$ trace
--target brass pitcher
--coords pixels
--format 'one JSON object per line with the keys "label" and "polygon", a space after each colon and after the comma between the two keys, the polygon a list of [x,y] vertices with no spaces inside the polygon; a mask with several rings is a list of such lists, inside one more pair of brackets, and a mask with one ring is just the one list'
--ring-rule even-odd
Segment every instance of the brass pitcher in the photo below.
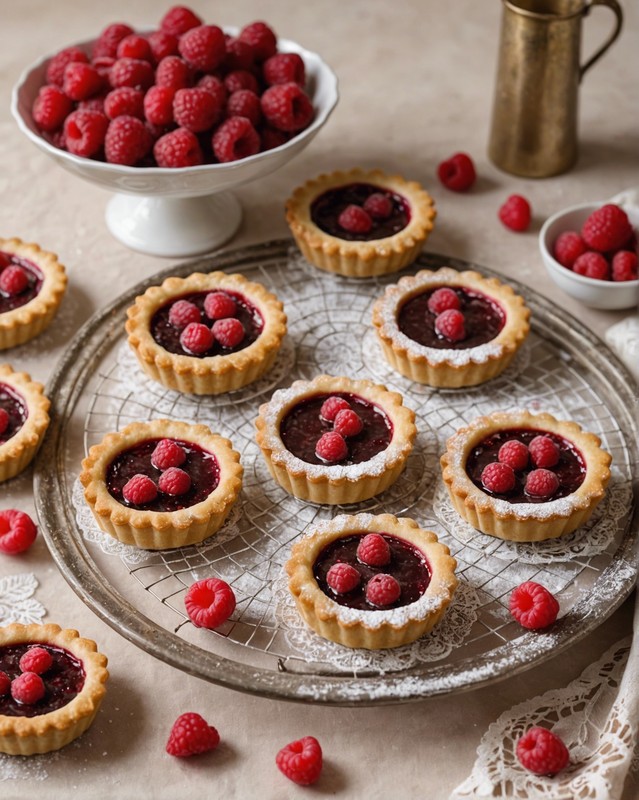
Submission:
{"label": "brass pitcher", "polygon": [[[524,177],[547,177],[568,171],[577,159],[577,122],[578,88],[583,75],[603,54],[619,36],[623,21],[623,12],[617,0],[503,0],[503,10],[501,35],[489,149],[489,157],[496,166],[507,172]],[[616,15],[616,24],[610,36],[585,64],[580,65],[581,25],[583,19],[596,4],[609,7]]]}

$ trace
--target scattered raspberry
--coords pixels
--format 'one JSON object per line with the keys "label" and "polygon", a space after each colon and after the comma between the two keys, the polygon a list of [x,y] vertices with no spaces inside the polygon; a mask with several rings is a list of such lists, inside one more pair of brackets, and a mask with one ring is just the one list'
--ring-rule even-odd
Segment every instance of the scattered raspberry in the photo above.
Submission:
{"label": "scattered raspberry", "polygon": [[513,439],[506,442],[499,448],[498,455],[498,461],[503,464],[509,466],[512,470],[517,471],[523,470],[527,466],[529,458],[529,451],[527,446],[521,440]]}
{"label": "scattered raspberry", "polygon": [[391,605],[397,601],[401,594],[401,588],[399,583],[393,576],[384,573],[380,573],[373,576],[369,581],[366,587],[366,599],[369,603],[378,607],[383,607]]}
{"label": "scattered raspberry", "polygon": [[438,178],[445,187],[451,190],[459,192],[465,192],[476,182],[476,173],[473,161],[466,153],[456,153],[448,159],[440,163],[437,169]]}
{"label": "scattered raspberry", "polygon": [[37,528],[29,515],[21,511],[13,509],[0,510],[0,552],[11,555],[17,554],[27,550],[34,543],[37,533]]}
{"label": "scattered raspberry", "polygon": [[293,82],[303,87],[306,79],[304,62],[299,54],[293,53],[277,53],[265,61],[263,65],[263,77],[268,85],[274,85]]}
{"label": "scattered raspberry", "polygon": [[186,757],[210,751],[216,748],[220,741],[219,733],[213,726],[209,726],[200,714],[188,712],[178,717],[171,730],[166,746],[166,752],[171,755],[179,757]]}
{"label": "scattered raspberry", "polygon": [[153,146],[152,136],[142,121],[134,116],[117,116],[110,123],[105,138],[105,155],[107,162],[122,165],[133,166],[147,155]]}
{"label": "scattered raspberry", "polygon": [[173,111],[173,103],[175,95],[175,89],[167,86],[152,86],[146,93],[143,98],[143,115],[146,120],[153,125],[162,127],[170,125],[174,122]]}
{"label": "scattered raspberry", "polygon": [[241,322],[235,318],[226,318],[217,320],[213,323],[212,332],[215,339],[225,348],[233,348],[238,346],[245,337],[245,331]]}
{"label": "scattered raspberry", "polygon": [[174,6],[166,12],[160,23],[161,30],[176,37],[179,37],[191,29],[202,25],[202,20],[189,8],[182,6]]}
{"label": "scattered raspberry", "polygon": [[148,39],[149,45],[151,49],[153,60],[156,64],[160,63],[162,59],[172,55],[177,55],[178,51],[178,37],[172,34],[159,30],[149,34]]}
{"label": "scattered raspberry", "polygon": [[213,151],[219,162],[230,162],[256,154],[260,148],[260,137],[249,120],[243,117],[231,117],[221,124],[214,133],[212,139]]}
{"label": "scattered raspberry", "polygon": [[602,254],[592,251],[587,251],[576,259],[573,266],[573,271],[577,274],[590,278],[601,280],[608,280],[610,277],[610,266]]}
{"label": "scattered raspberry", "polygon": [[90,157],[99,152],[104,143],[109,121],[105,114],[99,111],[83,110],[76,110],[67,117],[64,124],[64,133],[66,145],[69,152],[77,156]]}
{"label": "scattered raspberry", "polygon": [[614,254],[612,261],[612,281],[622,281],[637,280],[638,276],[638,261],[637,254],[633,252],[622,250]]}
{"label": "scattered raspberry", "polygon": [[68,63],[77,62],[88,63],[89,59],[85,52],[77,47],[69,47],[61,51],[51,58],[46,71],[46,83],[62,87],[64,79],[65,69]]}
{"label": "scattered raspberry", "polygon": [[216,578],[206,578],[191,585],[186,593],[184,602],[187,613],[192,622],[198,627],[204,627],[212,629],[220,626],[231,616],[236,606],[236,599],[232,588],[223,580]]}
{"label": "scattered raspberry", "polygon": [[173,114],[175,121],[178,125],[196,133],[206,131],[213,127],[218,118],[220,111],[218,104],[212,94],[204,88],[191,88],[179,89],[175,94],[173,102]]}
{"label": "scattered raspberry", "polygon": [[43,647],[33,646],[28,649],[21,657],[19,663],[20,670],[23,672],[32,672],[39,675],[48,671],[51,667],[53,663],[53,658],[50,652]]}
{"label": "scattered raspberry", "polygon": [[146,475],[138,473],[131,478],[124,486],[122,490],[123,497],[125,501],[133,505],[144,505],[153,502],[157,496],[157,488],[153,480]]}
{"label": "scattered raspberry", "polygon": [[0,436],[5,433],[9,425],[10,419],[8,412],[3,408],[0,407]]}
{"label": "scattered raspberry", "polygon": [[128,58],[119,58],[113,65],[109,73],[109,80],[112,87],[117,88],[122,86],[126,86],[142,90],[146,90],[152,86],[154,82],[154,74],[153,69],[150,63],[144,60]]}
{"label": "scattered raspberry", "polygon": [[439,314],[436,318],[434,324],[436,332],[450,341],[455,342],[463,340],[466,336],[465,319],[463,313],[456,309],[448,309]]}
{"label": "scattered raspberry", "polygon": [[45,686],[40,676],[33,672],[24,672],[12,681],[10,690],[13,699],[22,704],[33,705],[43,698],[45,693]]}
{"label": "scattered raspberry", "polygon": [[188,473],[178,467],[170,467],[163,472],[158,481],[158,486],[161,491],[172,496],[180,496],[187,493],[191,487],[191,479]]}
{"label": "scattered raspberry", "polygon": [[359,561],[369,566],[383,566],[389,563],[391,559],[390,547],[386,539],[378,533],[371,533],[365,535],[360,541],[357,548],[357,557]]}
{"label": "scattered raspberry", "polygon": [[145,96],[143,92],[137,89],[123,86],[113,90],[107,94],[104,100],[104,114],[111,120],[119,116],[132,116],[140,119],[144,119],[144,112]]}
{"label": "scattered raspberry", "polygon": [[509,608],[512,615],[523,627],[533,630],[542,629],[550,625],[556,620],[559,609],[559,605],[555,597],[544,586],[532,581],[526,581],[515,588],[511,594],[509,601]]}
{"label": "scattered raspberry", "polygon": [[254,59],[252,47],[246,43],[237,38],[228,38],[226,42],[226,54],[224,64],[230,70],[249,70],[253,65]]}
{"label": "scattered raspberry", "polygon": [[294,133],[306,128],[313,118],[313,107],[311,101],[301,88],[295,83],[287,83],[269,87],[261,96],[262,111],[269,124],[275,128],[288,132]]}
{"label": "scattered raspberry", "polygon": [[350,233],[363,234],[369,232],[372,228],[372,220],[370,216],[361,206],[350,204],[340,213],[338,220],[338,224],[341,228]]}
{"label": "scattered raspberry", "polygon": [[387,218],[392,214],[393,206],[391,199],[387,195],[380,192],[375,192],[367,197],[363,205],[363,209],[374,219],[382,220]]}
{"label": "scattered raspberry", "polygon": [[0,275],[0,291],[4,294],[10,296],[16,296],[23,292],[29,285],[29,279],[25,270],[19,265],[12,264],[4,269]]}
{"label": "scattered raspberry", "polygon": [[459,310],[461,303],[458,294],[452,289],[445,286],[435,290],[429,298],[427,303],[429,311],[437,315],[451,309]]}
{"label": "scattered raspberry", "polygon": [[516,481],[514,472],[512,468],[506,464],[498,462],[493,462],[485,466],[481,475],[482,485],[489,491],[496,494],[503,494],[509,492],[514,488]]}
{"label": "scattered raspberry", "polygon": [[522,736],[517,743],[516,751],[518,759],[524,767],[535,774],[540,775],[554,776],[566,767],[569,762],[569,753],[563,741],[550,730],[540,727],[533,727]]}
{"label": "scattered raspberry", "polygon": [[323,403],[320,410],[320,417],[329,422],[334,422],[339,411],[351,408],[347,400],[338,396],[329,396]]}
{"label": "scattered raspberry", "polygon": [[11,680],[5,671],[0,671],[0,697],[7,695],[10,692]]}
{"label": "scattered raspberry", "polygon": [[357,413],[351,409],[343,409],[338,412],[335,419],[334,426],[334,430],[344,437],[352,437],[357,435],[363,430],[363,422]]}
{"label": "scattered raspberry", "polygon": [[72,100],[79,101],[90,97],[101,91],[104,85],[104,81],[101,75],[92,65],[81,62],[70,62],[65,68],[63,83],[63,92]]}
{"label": "scattered raspberry", "polygon": [[178,467],[185,462],[187,456],[182,446],[172,439],[161,439],[154,449],[151,458],[152,465],[161,470],[166,470],[172,467]]}
{"label": "scattered raspberry", "polygon": [[193,354],[200,355],[206,352],[213,346],[214,340],[213,332],[205,324],[193,322],[187,325],[182,332],[180,336],[180,342],[183,348]]}
{"label": "scattered raspberry", "polygon": [[117,48],[120,41],[127,36],[134,33],[133,29],[129,26],[123,23],[112,23],[104,29],[95,43],[92,55],[94,59],[100,57],[115,57],[117,52]]}
{"label": "scattered raspberry", "polygon": [[533,463],[536,467],[547,468],[554,466],[559,462],[560,456],[560,452],[558,447],[554,441],[548,436],[544,435],[538,435],[531,440],[528,447],[531,459]]}
{"label": "scattered raspberry", "polygon": [[269,126],[264,126],[261,131],[261,140],[262,150],[266,151],[282,145],[289,141],[290,135]]}
{"label": "scattered raspberry", "polygon": [[525,198],[520,195],[511,195],[499,209],[498,216],[504,225],[514,231],[519,232],[523,232],[529,227],[531,220],[531,208],[529,203]]}
{"label": "scattered raspberry", "polygon": [[321,747],[317,739],[311,736],[306,736],[299,740],[290,743],[281,749],[276,756],[276,765],[285,776],[296,784],[304,786],[313,784],[319,779],[322,768],[322,752]]}
{"label": "scattered raspberry", "polygon": [[32,115],[35,123],[42,129],[49,132],[59,129],[63,124],[65,119],[71,112],[73,108],[73,103],[71,99],[65,95],[63,91],[56,86],[50,85],[41,87],[32,108]]}
{"label": "scattered raspberry", "polygon": [[189,30],[180,37],[178,44],[178,51],[190,67],[205,72],[212,72],[219,66],[225,57],[226,49],[224,33],[217,25],[200,25]]}
{"label": "scattered raspberry", "polygon": [[584,223],[581,233],[583,239],[589,248],[601,252],[616,250],[623,247],[632,234],[632,227],[625,211],[614,204],[606,204],[590,214]]}
{"label": "scattered raspberry", "polygon": [[221,291],[207,293],[204,303],[204,311],[209,318],[215,320],[231,317],[235,317],[237,313],[237,305],[234,299],[227,294]]}
{"label": "scattered raspberry", "polygon": [[138,34],[130,34],[122,39],[118,45],[116,53],[116,58],[131,58],[153,62],[153,55],[149,41],[144,37]]}
{"label": "scattered raspberry", "polygon": [[338,562],[332,565],[329,569],[326,576],[326,581],[329,587],[335,592],[339,594],[345,594],[356,588],[360,583],[361,577],[357,569],[350,564]]}
{"label": "scattered raspberry", "polygon": [[586,252],[587,248],[586,244],[578,233],[573,231],[568,231],[559,235],[554,244],[553,251],[553,257],[563,266],[572,270],[574,263],[579,256]]}
{"label": "scattered raspberry", "polygon": [[348,454],[348,448],[345,439],[338,433],[334,431],[328,431],[323,434],[316,443],[315,452],[317,457],[328,463],[334,463],[343,460]]}
{"label": "scattered raspberry", "polygon": [[158,65],[155,75],[155,85],[169,87],[175,90],[186,88],[191,85],[192,73],[190,68],[182,58],[172,55],[164,58]]}
{"label": "scattered raspberry", "polygon": [[226,110],[226,114],[230,117],[235,116],[239,116],[247,118],[255,128],[260,124],[262,116],[261,105],[259,96],[253,91],[246,89],[242,89],[232,93],[228,99]]}
{"label": "scattered raspberry", "polygon": [[537,469],[530,472],[527,476],[525,486],[525,492],[532,497],[545,498],[550,498],[556,492],[559,487],[559,481],[557,475],[552,471],[545,469]]}
{"label": "scattered raspberry", "polygon": [[194,133],[184,128],[179,128],[160,137],[154,145],[153,152],[155,159],[159,167],[178,168],[196,166],[203,163],[203,154],[198,140]]}
{"label": "scattered raspberry", "polygon": [[171,307],[169,311],[169,323],[173,326],[179,329],[185,328],[189,323],[196,322],[201,322],[201,313],[196,305],[186,300],[177,300]]}
{"label": "scattered raspberry", "polygon": [[242,90],[248,90],[258,94],[259,90],[259,85],[257,80],[253,74],[246,70],[238,70],[229,73],[224,79],[224,86],[229,94]]}

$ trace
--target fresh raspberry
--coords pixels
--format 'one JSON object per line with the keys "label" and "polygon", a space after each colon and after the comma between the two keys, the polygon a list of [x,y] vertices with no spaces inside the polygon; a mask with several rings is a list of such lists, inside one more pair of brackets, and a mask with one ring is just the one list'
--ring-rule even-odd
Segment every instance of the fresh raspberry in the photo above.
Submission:
{"label": "fresh raspberry", "polygon": [[111,69],[115,63],[116,59],[108,56],[101,56],[103,57],[96,58],[91,62],[93,66],[107,83],[110,85],[110,73]]}
{"label": "fresh raspberry", "polygon": [[12,264],[4,269],[0,275],[0,291],[4,294],[10,296],[16,296],[23,292],[27,287],[29,283],[29,279],[25,270],[19,265]]}
{"label": "fresh raspberry", "polygon": [[376,567],[383,566],[389,563],[391,559],[390,547],[386,539],[378,533],[371,533],[365,535],[359,542],[356,553],[359,561],[367,565]]}
{"label": "fresh raspberry", "polygon": [[364,234],[370,231],[372,227],[372,220],[369,214],[360,206],[353,204],[348,204],[339,215],[338,220],[338,224],[341,228],[350,233],[360,234]]}
{"label": "fresh raspberry", "polygon": [[401,587],[397,580],[390,574],[380,573],[373,576],[366,585],[366,599],[369,603],[378,607],[390,606],[398,600],[401,594]]}
{"label": "fresh raspberry", "polygon": [[131,58],[153,62],[153,55],[150,44],[146,38],[138,34],[130,34],[122,39],[118,45],[116,53],[116,58]]}
{"label": "fresh raspberry", "polygon": [[521,471],[527,466],[529,458],[529,451],[527,446],[521,440],[513,439],[506,442],[499,448],[498,457],[499,462],[508,466],[515,471]]}
{"label": "fresh raspberry", "polygon": [[328,463],[334,463],[343,460],[348,454],[348,448],[345,439],[338,433],[334,431],[326,431],[318,440],[315,447],[315,452],[317,457]]}
{"label": "fresh raspberry", "polygon": [[526,494],[538,498],[550,498],[559,489],[559,479],[555,473],[547,469],[537,469],[530,472],[526,477],[525,490]]}
{"label": "fresh raspberry", "polygon": [[219,162],[229,162],[247,157],[256,154],[260,148],[260,137],[249,120],[243,117],[231,117],[221,124],[214,133],[212,139],[212,145],[214,153]]}
{"label": "fresh raspberry", "polygon": [[256,78],[251,72],[244,70],[236,70],[227,74],[224,79],[224,86],[229,94],[242,90],[248,90],[257,94],[260,90],[259,84]]}
{"label": "fresh raspberry", "polygon": [[269,87],[261,96],[262,111],[269,124],[278,129],[293,133],[298,132],[307,127],[313,118],[314,110],[311,102],[300,86],[294,83],[287,83]]}
{"label": "fresh raspberry", "polygon": [[510,614],[524,627],[533,630],[545,628],[556,620],[559,609],[559,605],[555,597],[544,586],[532,581],[526,581],[515,588],[510,596],[509,603]]}
{"label": "fresh raspberry", "polygon": [[231,616],[236,606],[236,599],[232,588],[223,580],[216,578],[206,578],[191,585],[186,593],[184,601],[187,613],[192,622],[198,627],[204,627],[212,629],[220,626]]}
{"label": "fresh raspberry", "polygon": [[612,281],[619,281],[637,280],[638,276],[638,261],[637,254],[626,250],[622,250],[614,254],[612,261]]}
{"label": "fresh raspberry", "polygon": [[173,111],[173,103],[176,91],[173,87],[163,86],[152,86],[146,93],[143,98],[143,114],[147,121],[156,126],[166,126],[174,122]]}
{"label": "fresh raspberry", "polygon": [[458,294],[452,289],[445,286],[435,290],[428,300],[428,308],[433,314],[438,315],[448,310],[453,309],[459,310],[461,303]]}
{"label": "fresh raspberry", "polygon": [[353,566],[346,563],[339,562],[332,565],[329,569],[326,575],[326,582],[331,589],[338,594],[345,594],[353,590],[360,584],[361,580],[360,572]]}
{"label": "fresh raspberry", "polygon": [[213,323],[212,332],[215,340],[225,348],[234,348],[245,338],[245,331],[243,325],[238,319],[232,318],[218,319]]}
{"label": "fresh raspberry", "polygon": [[19,667],[22,672],[32,672],[39,675],[48,671],[51,667],[53,663],[53,658],[50,652],[43,647],[33,646],[28,649],[22,656],[19,661]]}
{"label": "fresh raspberry", "polygon": [[172,439],[161,439],[154,449],[151,458],[152,465],[161,470],[166,470],[172,467],[178,467],[184,463],[187,456],[182,446]]}
{"label": "fresh raspberry", "polygon": [[92,96],[101,91],[104,85],[104,79],[100,74],[92,65],[79,62],[70,62],[65,69],[63,83],[63,92],[70,98],[75,101],[83,100]]}
{"label": "fresh raspberry", "polygon": [[204,301],[204,311],[209,318],[214,320],[237,316],[237,305],[234,299],[227,294],[221,291],[215,291],[207,294]]}
{"label": "fresh raspberry", "polygon": [[22,704],[31,705],[36,703],[44,697],[45,693],[45,685],[40,676],[33,672],[24,672],[12,681],[10,690],[13,699]]}
{"label": "fresh raspberry", "polygon": [[167,56],[177,55],[178,51],[178,36],[159,30],[151,32],[147,37],[154,63],[158,64]]}
{"label": "fresh raspberry", "polygon": [[263,61],[274,55],[277,49],[277,39],[272,29],[264,22],[258,21],[245,26],[241,31],[239,35],[239,40],[249,45],[252,49],[255,60],[259,61]]}
{"label": "fresh raspberry", "polygon": [[187,88],[176,91],[173,102],[173,115],[176,123],[180,126],[197,133],[211,129],[219,117],[219,107],[213,95],[205,89],[199,88]]}
{"label": "fresh raspberry", "polygon": [[290,743],[281,749],[276,756],[276,765],[285,776],[296,784],[304,786],[313,784],[319,779],[322,768],[322,752],[321,747],[317,739],[311,736],[306,736],[299,740]]}
{"label": "fresh raspberry", "polygon": [[144,505],[153,502],[157,496],[157,489],[156,485],[152,479],[146,475],[139,473],[128,480],[122,490],[123,497],[125,501],[133,505]]}
{"label": "fresh raspberry", "polygon": [[110,122],[105,139],[105,155],[107,162],[122,165],[133,166],[147,155],[153,146],[152,136],[141,120],[127,115],[117,117]]}
{"label": "fresh raspberry", "polygon": [[132,116],[140,119],[144,119],[144,112],[145,96],[142,91],[129,87],[123,86],[113,90],[108,93],[104,100],[104,114],[111,120],[119,116]]}
{"label": "fresh raspberry", "polygon": [[225,107],[228,94],[225,86],[222,80],[216,76],[212,75],[204,75],[197,83],[198,88],[204,89],[211,93],[215,98],[221,115]]}
{"label": "fresh raspberry", "polygon": [[53,85],[48,85],[40,88],[32,108],[32,115],[35,123],[43,130],[49,132],[57,130],[63,125],[64,121],[73,109],[73,103],[71,99],[65,95],[61,89]]}
{"label": "fresh raspberry", "polygon": [[156,142],[153,149],[154,158],[159,167],[178,168],[196,166],[203,163],[203,155],[199,141],[195,134],[184,128],[179,128],[160,137]]}
{"label": "fresh raspberry", "polygon": [[106,97],[102,92],[100,95],[85,99],[77,103],[76,110],[90,110],[97,111],[104,114],[104,104]]}
{"label": "fresh raspberry", "polygon": [[180,342],[183,348],[193,354],[200,355],[208,351],[213,345],[214,341],[214,337],[213,333],[209,327],[201,323],[192,322],[185,327],[180,336]]}
{"label": "fresh raspberry", "polygon": [[462,341],[466,337],[465,320],[463,313],[459,310],[453,308],[444,311],[437,316],[434,323],[434,326],[437,333],[452,342]]}
{"label": "fresh raspberry", "polygon": [[576,259],[573,266],[573,271],[577,274],[593,279],[606,280],[610,279],[610,266],[602,254],[592,251],[587,251]]}
{"label": "fresh raspberry", "polygon": [[438,165],[437,172],[438,178],[445,187],[456,192],[465,192],[476,182],[476,173],[473,161],[467,154],[461,152],[455,154],[448,159],[443,161]]}
{"label": "fresh raspberry", "polygon": [[483,486],[489,491],[496,494],[504,494],[510,491],[514,488],[516,481],[514,471],[509,465],[498,462],[492,462],[485,466],[481,475],[481,481]]}
{"label": "fresh raspberry", "polygon": [[247,89],[242,89],[232,93],[228,99],[226,110],[227,117],[238,116],[247,118],[255,128],[260,124],[262,116],[261,105],[259,96],[254,92]]}
{"label": "fresh raspberry", "polygon": [[122,39],[134,33],[134,31],[129,25],[122,23],[113,23],[106,27],[99,36],[94,45],[92,55],[94,59],[105,56],[110,57],[115,57],[117,52],[118,45]]}
{"label": "fresh raspberry", "polygon": [[387,218],[392,214],[393,206],[391,199],[387,195],[380,192],[375,192],[367,197],[363,205],[363,209],[374,219],[382,220]]}
{"label": "fresh raspberry", "polygon": [[264,126],[261,131],[261,148],[263,151],[267,151],[285,144],[289,139],[291,135],[284,132],[268,126]]}
{"label": "fresh raspberry", "polygon": [[533,727],[522,736],[517,743],[516,751],[518,760],[528,770],[538,775],[554,776],[567,766],[570,758],[568,750],[562,740],[550,730],[540,727]]}
{"label": "fresh raspberry", "polygon": [[553,249],[553,257],[563,266],[571,270],[577,258],[587,251],[587,247],[579,233],[572,231],[567,231],[559,235],[554,244]]}
{"label": "fresh raspberry", "polygon": [[160,22],[160,26],[161,30],[174,36],[179,37],[191,29],[202,25],[202,20],[190,9],[184,6],[174,6],[167,11]]}
{"label": "fresh raspberry", "polygon": [[177,300],[171,307],[169,311],[169,323],[173,326],[179,329],[185,328],[189,323],[196,322],[201,322],[201,313],[196,305],[186,300]]}
{"label": "fresh raspberry", "polygon": [[178,49],[180,54],[189,65],[195,69],[205,72],[212,72],[219,66],[225,57],[226,49],[224,33],[217,25],[201,25],[192,28],[182,35],[178,43]]}
{"label": "fresh raspberry", "polygon": [[11,680],[5,671],[0,671],[0,697],[7,695],[10,692]]}
{"label": "fresh raspberry", "polygon": [[155,75],[155,85],[169,87],[175,90],[190,87],[192,79],[192,73],[191,69],[181,57],[172,55],[164,58],[158,65]]}
{"label": "fresh raspberry", "polygon": [[158,486],[161,491],[172,496],[180,496],[187,493],[191,487],[191,479],[188,473],[178,467],[168,467],[161,475],[158,481]]}
{"label": "fresh raspberry", "polygon": [[616,250],[624,246],[632,233],[632,227],[625,211],[614,204],[606,204],[589,215],[583,225],[581,233],[583,239],[589,248],[601,252]]}
{"label": "fresh raspberry", "polygon": [[357,435],[363,430],[363,422],[357,413],[351,409],[344,409],[339,411],[335,418],[334,425],[334,430],[344,437],[352,437]]}
{"label": "fresh raspberry", "polygon": [[531,220],[531,208],[529,203],[522,195],[511,195],[500,208],[498,214],[499,218],[504,225],[510,229],[517,232],[523,232],[529,227]]}
{"label": "fresh raspberry", "polygon": [[306,79],[304,62],[300,55],[295,53],[277,53],[265,61],[263,65],[263,77],[268,85],[275,85],[285,83],[293,82],[303,87]]}
{"label": "fresh raspberry", "polygon": [[207,723],[200,714],[188,712],[178,717],[171,730],[166,746],[166,752],[171,755],[179,757],[186,757],[210,751],[216,748],[221,740],[218,731]]}
{"label": "fresh raspberry", "polygon": [[0,436],[5,433],[8,427],[10,420],[9,414],[4,408],[0,407]]}
{"label": "fresh raspberry", "polygon": [[61,51],[51,58],[46,70],[46,83],[62,87],[64,79],[64,75],[67,64],[74,62],[88,63],[89,59],[86,53],[77,47],[69,47]]}
{"label": "fresh raspberry", "polygon": [[109,80],[112,87],[117,88],[121,86],[126,86],[146,91],[154,82],[154,74],[153,69],[150,63],[144,60],[128,58],[119,58],[113,65],[109,73]]}
{"label": "fresh raspberry", "polygon": [[246,70],[252,67],[254,62],[253,50],[251,46],[237,38],[228,37],[226,41],[226,54],[224,64],[230,71],[237,70]]}
{"label": "fresh raspberry", "polygon": [[350,403],[345,399],[338,396],[329,396],[323,403],[320,410],[320,417],[329,422],[334,422],[338,414],[341,410],[350,409]]}
{"label": "fresh raspberry", "polygon": [[14,509],[0,510],[0,551],[11,556],[25,551],[33,544],[37,535],[37,528],[29,515],[24,512]]}
{"label": "fresh raspberry", "polygon": [[549,436],[543,435],[538,435],[533,438],[528,446],[532,462],[536,467],[547,468],[554,466],[559,462],[560,456],[560,451],[557,445]]}

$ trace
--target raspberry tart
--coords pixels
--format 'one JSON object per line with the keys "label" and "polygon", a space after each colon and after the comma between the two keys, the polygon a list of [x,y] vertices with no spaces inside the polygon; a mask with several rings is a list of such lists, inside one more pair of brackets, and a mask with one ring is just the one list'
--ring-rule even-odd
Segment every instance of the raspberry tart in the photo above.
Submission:
{"label": "raspberry tart", "polygon": [[18,238],[0,239],[0,351],[25,343],[40,334],[51,322],[58,309],[67,286],[67,278],[64,266],[60,264],[55,254],[42,250],[38,245],[25,243]]}
{"label": "raspberry tart", "polygon": [[432,531],[421,529],[415,521],[386,514],[378,515],[361,514],[354,516],[342,515],[319,525],[295,544],[285,568],[289,576],[289,587],[302,618],[318,634],[334,642],[353,648],[382,649],[401,646],[412,642],[431,630],[440,620],[451,600],[458,583],[455,573],[456,561]]}
{"label": "raspberry tart", "polygon": [[483,533],[515,542],[543,541],[570,533],[586,522],[604,495],[610,476],[611,456],[601,448],[597,435],[585,432],[574,422],[558,420],[548,413],[532,414],[523,409],[511,412],[497,412],[477,419],[451,437],[441,461],[443,475],[453,506],[463,519]]}
{"label": "raspberry tart", "polygon": [[45,397],[42,384],[33,381],[27,373],[14,371],[8,364],[0,364],[0,482],[6,481],[22,472],[33,459],[41,443],[50,421],[48,412],[51,402]]}
{"label": "raspberry tart", "polygon": [[367,277],[392,273],[401,270],[416,259],[433,227],[436,214],[433,199],[418,183],[386,174],[380,170],[353,170],[320,175],[296,189],[286,204],[286,218],[292,233],[305,258],[315,266],[326,271],[352,277]]}
{"label": "raspberry tart", "polygon": [[79,637],[78,631],[61,628],[54,624],[13,624],[0,628],[0,752],[15,755],[30,755],[50,752],[65,746],[85,732],[94,720],[106,691],[105,684],[108,677],[107,658],[98,652],[95,642]]}
{"label": "raspberry tart", "polygon": [[372,320],[386,360],[394,369],[413,381],[437,387],[455,388],[478,385],[499,375],[509,364],[529,333],[529,310],[520,296],[495,278],[485,278],[475,271],[458,272],[451,268],[445,267],[435,271],[423,270],[414,275],[401,278],[398,283],[387,287],[384,294],[374,304]]}
{"label": "raspberry tart", "polygon": [[312,381],[296,381],[289,388],[276,391],[269,402],[262,405],[256,422],[257,440],[272,476],[286,491],[300,499],[323,504],[339,504],[360,502],[384,491],[399,477],[411,452],[416,433],[414,412],[403,405],[401,396],[369,381],[356,381],[343,377],[320,375]]}
{"label": "raspberry tart", "polygon": [[154,420],[146,423],[133,423],[116,433],[109,434],[98,444],[93,446],[82,463],[83,469],[80,480],[85,489],[84,494],[100,528],[120,541],[146,549],[167,549],[198,543],[215,533],[224,523],[241,490],[243,470],[239,462],[239,454],[233,450],[229,441],[212,432],[206,426],[168,420]]}
{"label": "raspberry tart", "polygon": [[129,309],[126,327],[129,342],[143,371],[152,379],[173,390],[200,395],[212,395],[237,390],[258,379],[270,369],[275,360],[286,332],[286,316],[281,302],[260,284],[249,281],[240,274],[212,273],[194,273],[186,278],[169,277],[159,286],[150,287]]}

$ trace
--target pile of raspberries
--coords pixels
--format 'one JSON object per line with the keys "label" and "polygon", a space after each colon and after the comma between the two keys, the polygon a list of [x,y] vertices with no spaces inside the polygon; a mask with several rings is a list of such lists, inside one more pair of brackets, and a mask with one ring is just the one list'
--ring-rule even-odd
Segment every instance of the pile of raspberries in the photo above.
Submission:
{"label": "pile of raspberries", "polygon": [[282,145],[309,125],[314,115],[313,105],[305,91],[305,64],[297,53],[278,53],[276,35],[264,21],[245,26],[235,38],[224,33],[220,27],[206,24],[188,7],[174,6],[163,16],[158,29],[141,35],[124,23],[113,23],[103,30],[89,52],[72,45],[51,58],[46,68],[46,84],[41,87],[32,107],[32,116],[41,133],[50,143],[75,155],[127,166],[183,168],[203,164],[235,161]]}

